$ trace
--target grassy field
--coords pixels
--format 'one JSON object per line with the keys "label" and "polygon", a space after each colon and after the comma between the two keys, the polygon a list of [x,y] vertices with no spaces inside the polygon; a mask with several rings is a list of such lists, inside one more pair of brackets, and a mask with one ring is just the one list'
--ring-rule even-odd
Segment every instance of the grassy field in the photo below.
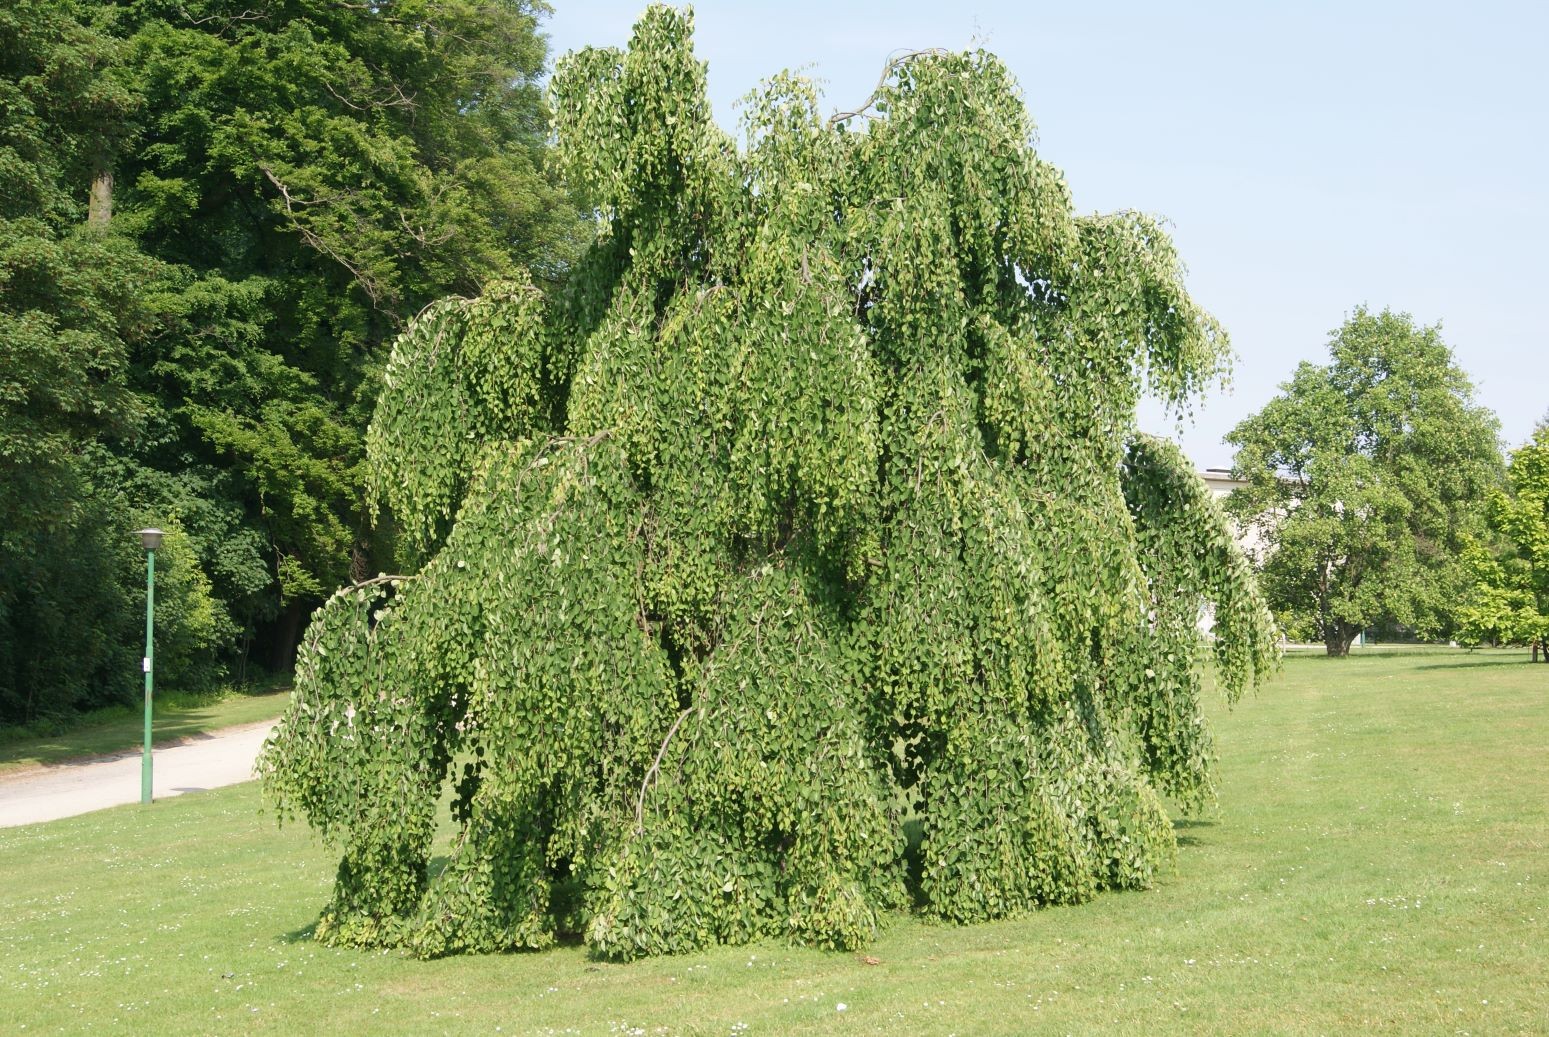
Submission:
{"label": "grassy field", "polygon": [[[143,714],[137,709],[114,707],[87,715],[63,733],[40,735],[20,729],[0,729],[0,777],[41,766],[52,765],[85,757],[139,749],[143,735]],[[282,714],[289,697],[289,688],[250,693],[233,691],[222,694],[191,697],[159,696],[153,711],[153,743],[159,747],[221,728],[272,719]]]}
{"label": "grassy field", "polygon": [[1524,654],[1384,651],[1340,661],[1296,654],[1278,680],[1232,712],[1214,709],[1221,750],[1222,806],[1211,819],[1180,824],[1180,867],[1157,888],[996,924],[957,929],[900,918],[867,952],[881,963],[771,943],[624,966],[593,962],[576,946],[545,953],[414,962],[397,954],[329,950],[305,938],[330,884],[332,860],[302,829],[275,830],[251,785],[0,833],[0,1032],[629,1034],[1324,1034],[1545,1034],[1549,1020],[1549,667],[1527,665]]}

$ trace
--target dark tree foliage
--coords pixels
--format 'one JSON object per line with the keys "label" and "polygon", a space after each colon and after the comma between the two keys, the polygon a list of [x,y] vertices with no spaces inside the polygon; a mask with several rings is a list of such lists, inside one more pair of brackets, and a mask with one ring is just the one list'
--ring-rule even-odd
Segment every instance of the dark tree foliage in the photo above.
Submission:
{"label": "dark tree foliage", "polygon": [[[921,823],[918,891],[929,914],[966,922],[1148,885],[1176,848],[1163,796],[1192,809],[1211,799],[1210,740],[1200,710],[1200,605],[1215,602],[1219,681],[1232,698],[1274,662],[1270,620],[1220,512],[1174,445],[1138,434],[1133,414],[1145,383],[1177,405],[1223,369],[1225,335],[1186,295],[1171,243],[1148,218],[1074,215],[1063,179],[1029,148],[1032,128],[1004,66],[988,54],[918,53],[896,61],[863,112],[822,120],[808,84],[783,75],[748,102],[745,150],[712,125],[688,15],[652,6],[626,51],[585,50],[563,60],[552,85],[561,164],[599,214],[597,238],[561,292],[516,279],[476,299],[433,304],[397,340],[366,443],[373,488],[419,559],[416,571],[349,586],[317,611],[299,657],[294,703],[260,763],[281,817],[302,816],[343,854],[320,939],[434,954],[546,946],[560,932],[582,932],[595,952],[619,959],[776,935],[823,946],[856,947],[906,898],[905,816]],[[445,866],[432,877],[429,859],[443,789],[451,790],[456,830]]]}
{"label": "dark tree foliage", "polygon": [[135,291],[156,270],[125,241],[86,230],[70,186],[88,183],[88,166],[78,158],[105,125],[112,126],[133,103],[125,90],[99,71],[114,61],[120,46],[96,27],[82,24],[53,5],[21,3],[0,12],[0,294],[0,530],[22,530],[61,522],[71,506],[70,479],[77,445],[82,439],[123,434],[137,425],[138,409],[125,384],[125,340],[143,333],[148,316]]}
{"label": "dark tree foliage", "polygon": [[137,384],[160,403],[166,423],[139,458],[161,471],[199,470],[212,495],[234,492],[272,578],[255,597],[244,585],[222,584],[246,625],[281,610],[267,637],[276,663],[286,664],[302,616],[330,589],[388,555],[372,535],[363,508],[361,436],[375,396],[382,344],[431,299],[474,292],[530,266],[540,278],[556,273],[577,215],[541,168],[547,117],[536,83],[546,53],[535,23],[544,6],[525,0],[396,0],[366,5],[320,0],[137,0],[126,5],[128,63],[143,105],[135,139],[115,163],[117,219],[128,222],[146,250],[188,274],[163,301],[169,318],[161,336],[133,358]]}
{"label": "dark tree foliage", "polygon": [[125,621],[127,600],[119,574],[135,560],[118,545],[113,521],[133,519],[96,501],[85,447],[96,440],[123,437],[139,428],[145,412],[127,385],[127,351],[154,321],[140,293],[161,271],[128,241],[84,222],[93,147],[113,138],[134,98],[109,72],[122,54],[106,17],[89,18],[64,4],[23,1],[0,8],[0,721],[31,721],[53,713],[104,704],[127,689],[138,653]]}
{"label": "dark tree foliage", "polygon": [[77,3],[66,0],[18,0],[0,7],[0,720],[31,722],[132,695],[137,673],[143,559],[130,531],[151,522],[173,531],[162,563],[182,565],[191,605],[179,612],[174,570],[163,572],[160,618],[164,687],[206,685],[255,645],[266,661],[287,666],[304,616],[332,588],[392,553],[391,530],[373,533],[365,509],[363,439],[388,341],[428,301],[451,293],[478,294],[488,280],[527,275],[549,284],[571,257],[579,213],[543,168],[548,115],[536,84],[545,55],[535,24],[544,7],[521,0],[354,4],[297,0]]}

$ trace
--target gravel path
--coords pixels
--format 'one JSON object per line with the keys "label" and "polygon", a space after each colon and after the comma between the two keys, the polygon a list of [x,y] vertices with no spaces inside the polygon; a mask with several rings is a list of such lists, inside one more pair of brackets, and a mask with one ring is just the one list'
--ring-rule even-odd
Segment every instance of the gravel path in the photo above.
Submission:
{"label": "gravel path", "polygon": [[[141,754],[136,752],[87,762],[47,766],[0,779],[0,828],[53,820],[139,801]],[[276,722],[266,721],[211,732],[176,745],[153,750],[153,800],[239,783],[253,778],[253,766],[260,748]]]}

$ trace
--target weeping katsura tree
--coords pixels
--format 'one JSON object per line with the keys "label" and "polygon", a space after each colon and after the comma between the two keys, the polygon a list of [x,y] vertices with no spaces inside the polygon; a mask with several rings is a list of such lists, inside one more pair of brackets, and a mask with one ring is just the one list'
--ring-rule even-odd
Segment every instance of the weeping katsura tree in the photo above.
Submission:
{"label": "weeping katsura tree", "polygon": [[[1270,621],[1221,513],[1176,447],[1136,431],[1136,401],[1148,390],[1181,410],[1226,369],[1227,338],[1185,292],[1178,258],[1156,222],[1136,214],[1076,216],[1063,177],[1032,151],[1032,125],[1004,65],[988,54],[915,53],[895,60],[862,108],[824,119],[808,82],[781,75],[747,102],[744,148],[713,125],[687,13],[650,7],[625,51],[589,48],[562,60],[552,82],[558,161],[597,211],[597,239],[558,294],[517,282],[429,307],[396,343],[368,439],[370,474],[412,570],[343,589],[316,613],[298,661],[294,702],[260,764],[281,817],[301,816],[342,852],[334,893],[315,930],[323,940],[436,954],[542,947],[569,931],[606,957],[628,958],[773,936],[844,949],[868,940],[889,911],[909,906],[954,922],[989,919],[1150,883],[1176,852],[1165,800],[1186,811],[1212,800],[1211,741],[1201,710],[1200,607],[1212,603],[1217,681],[1233,699],[1275,662]],[[448,800],[454,834],[431,854]],[[907,820],[920,825],[918,852],[905,852]]]}

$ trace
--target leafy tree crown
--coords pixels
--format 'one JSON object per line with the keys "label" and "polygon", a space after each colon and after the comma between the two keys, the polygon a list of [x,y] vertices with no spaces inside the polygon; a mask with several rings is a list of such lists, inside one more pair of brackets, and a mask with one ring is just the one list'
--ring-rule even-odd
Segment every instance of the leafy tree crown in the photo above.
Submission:
{"label": "leafy tree crown", "polygon": [[1226,438],[1237,447],[1235,468],[1249,483],[1229,499],[1238,520],[1256,527],[1267,546],[1263,567],[1265,593],[1281,622],[1293,631],[1316,632],[1338,654],[1362,628],[1381,623],[1399,625],[1426,636],[1449,633],[1456,625],[1455,606],[1466,580],[1460,559],[1463,545],[1481,518],[1478,505],[1500,477],[1495,415],[1475,401],[1472,385],[1435,327],[1420,327],[1406,314],[1360,308],[1331,336],[1329,364],[1303,363],[1263,410],[1242,422]]}
{"label": "leafy tree crown", "polygon": [[[926,52],[896,60],[861,111],[824,119],[809,83],[780,75],[747,102],[745,148],[712,124],[688,14],[650,7],[626,50],[587,49],[563,59],[552,83],[558,163],[598,214],[596,239],[558,292],[516,279],[478,299],[436,303],[397,340],[367,444],[375,490],[415,550],[417,571],[342,591],[317,613],[300,658],[295,705],[263,758],[268,787],[284,815],[298,812],[343,849],[337,885],[318,932],[343,942],[407,945],[423,955],[544,945],[559,931],[582,931],[597,953],[624,958],[777,934],[824,946],[855,947],[906,897],[905,816],[919,819],[918,889],[928,912],[947,919],[977,920],[1149,883],[1175,850],[1162,795],[1196,807],[1211,798],[1210,741],[1200,710],[1199,605],[1216,603],[1215,660],[1233,698],[1273,662],[1270,621],[1221,513],[1174,445],[1138,434],[1134,407],[1146,384],[1180,407],[1226,365],[1226,336],[1184,291],[1178,256],[1155,221],[1139,215],[1075,216],[1063,178],[1031,149],[1031,124],[1005,67],[991,55]],[[427,867],[439,796],[450,782],[457,830],[447,866],[432,878]]]}

